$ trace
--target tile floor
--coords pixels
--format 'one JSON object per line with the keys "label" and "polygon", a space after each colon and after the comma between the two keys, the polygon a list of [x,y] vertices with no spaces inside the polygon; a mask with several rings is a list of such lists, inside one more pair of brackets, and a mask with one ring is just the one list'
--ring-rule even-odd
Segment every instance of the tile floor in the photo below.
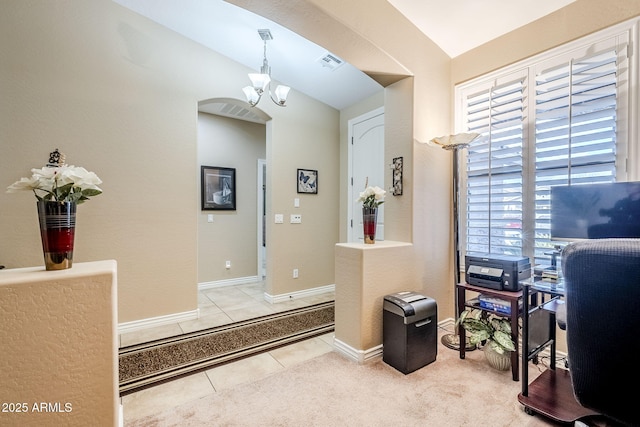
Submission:
{"label": "tile floor", "polygon": [[[334,334],[330,333],[295,343],[231,363],[215,367],[209,370],[178,379],[121,397],[124,427],[136,420],[152,414],[168,410],[177,406],[243,383],[253,382],[284,370],[289,367],[298,364],[334,350],[333,344]],[[438,326],[439,333],[451,333],[450,328]]]}
{"label": "tile floor", "polygon": [[201,290],[198,294],[198,305],[201,316],[197,319],[144,329],[139,331],[124,333],[119,335],[119,346],[123,347],[218,326],[284,311],[334,300],[335,296],[333,292],[329,292],[304,298],[292,299],[288,301],[272,304],[264,300],[264,281],[253,283]]}
{"label": "tile floor", "polygon": [[[328,333],[217,367],[165,383],[121,397],[124,425],[132,421],[245,382],[255,381],[293,365],[329,352],[333,350],[333,333]],[[301,298],[276,304],[271,304],[263,300],[264,284],[259,282],[251,284],[204,290],[199,292],[200,319],[178,323],[120,335],[120,345],[125,346],[234,322],[260,316],[329,301],[334,299],[333,292],[306,298]]]}
{"label": "tile floor", "polygon": [[125,427],[135,420],[156,413],[168,410],[174,407],[239,384],[258,380],[294,365],[329,352],[333,351],[333,332],[295,343],[231,363],[215,367],[209,370],[197,373],[127,395],[121,398],[123,417]]}

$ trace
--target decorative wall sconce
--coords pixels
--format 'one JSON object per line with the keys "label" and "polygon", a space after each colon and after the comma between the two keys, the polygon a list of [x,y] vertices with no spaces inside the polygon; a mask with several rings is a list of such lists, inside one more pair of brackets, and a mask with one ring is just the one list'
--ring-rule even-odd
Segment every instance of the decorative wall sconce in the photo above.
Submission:
{"label": "decorative wall sconce", "polygon": [[395,157],[391,166],[392,172],[392,185],[391,192],[393,196],[398,196],[403,194],[403,157]]}

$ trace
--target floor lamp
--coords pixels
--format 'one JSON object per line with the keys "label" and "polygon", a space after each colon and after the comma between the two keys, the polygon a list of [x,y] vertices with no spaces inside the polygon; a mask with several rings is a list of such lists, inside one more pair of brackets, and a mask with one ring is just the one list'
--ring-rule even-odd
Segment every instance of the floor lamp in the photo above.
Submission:
{"label": "floor lamp", "polygon": [[[462,133],[460,134],[438,137],[428,141],[431,146],[438,146],[453,153],[453,228],[455,256],[454,287],[454,300],[455,306],[454,311],[457,319],[459,315],[458,310],[458,294],[455,286],[460,282],[460,259],[459,236],[459,172],[458,168],[459,156],[459,151],[468,147],[480,134],[474,133]],[[459,350],[461,343],[457,329],[454,334],[447,334],[442,337],[441,342],[447,347],[455,350]],[[468,351],[475,349],[475,345],[471,345],[468,339],[465,339],[465,349]]]}

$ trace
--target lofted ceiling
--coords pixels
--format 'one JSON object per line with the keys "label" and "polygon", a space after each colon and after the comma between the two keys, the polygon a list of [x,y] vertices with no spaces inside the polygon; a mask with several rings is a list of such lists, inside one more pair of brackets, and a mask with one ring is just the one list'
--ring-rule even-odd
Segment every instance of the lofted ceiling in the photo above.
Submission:
{"label": "lofted ceiling", "polygon": [[574,2],[574,0],[421,0],[387,0],[399,11],[452,58],[543,17]]}
{"label": "lofted ceiling", "polygon": [[[367,75],[320,46],[267,19],[221,0],[112,0],[115,2],[252,69],[258,70],[262,64],[264,43],[258,34],[258,29],[270,29],[274,40],[267,42],[267,57],[272,70],[271,76],[275,80],[337,109],[342,109],[381,91],[382,87]],[[567,5],[574,0],[387,0],[450,56],[454,57]],[[218,114],[230,109],[223,104],[214,107],[221,112],[208,111]],[[238,87],[237,98],[244,99],[242,88]],[[234,110],[243,110],[241,101]],[[250,116],[250,112],[244,108],[243,114]]]}

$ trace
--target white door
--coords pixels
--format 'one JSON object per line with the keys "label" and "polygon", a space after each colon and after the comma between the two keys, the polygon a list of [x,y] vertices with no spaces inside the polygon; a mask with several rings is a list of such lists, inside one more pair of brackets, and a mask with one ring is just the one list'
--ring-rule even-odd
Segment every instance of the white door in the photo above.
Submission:
{"label": "white door", "polygon": [[[362,204],[356,201],[360,194],[365,188],[366,183],[370,186],[377,186],[386,190],[384,180],[385,169],[384,164],[384,109],[380,108],[349,121],[349,137],[351,142],[349,151],[350,163],[351,182],[349,195],[351,202],[348,222],[350,229],[348,233],[350,242],[363,242],[362,209]],[[376,240],[384,240],[384,203],[378,209],[376,236]]]}

